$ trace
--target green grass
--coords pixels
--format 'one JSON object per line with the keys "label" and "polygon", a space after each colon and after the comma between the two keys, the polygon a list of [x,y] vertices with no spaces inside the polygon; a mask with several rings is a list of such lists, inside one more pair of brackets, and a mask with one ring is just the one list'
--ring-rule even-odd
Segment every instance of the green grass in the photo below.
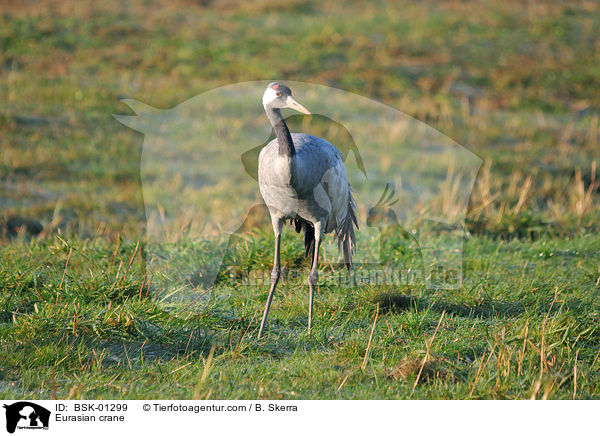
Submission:
{"label": "green grass", "polygon": [[[0,6],[0,396],[10,398],[399,398],[600,398],[599,292],[600,288],[600,158],[599,5],[593,2],[568,5],[558,2],[408,2],[396,7],[387,2],[331,4],[300,0],[251,2],[184,0],[93,4],[47,1]],[[118,100],[128,96],[161,108],[170,108],[202,92],[231,83],[267,79],[293,80],[329,85],[377,99],[432,126],[484,159],[469,203],[463,256],[464,284],[457,290],[426,289],[421,277],[407,285],[361,283],[350,286],[332,285],[332,259],[322,261],[313,332],[307,335],[308,286],[288,280],[280,285],[270,317],[268,334],[257,342],[257,330],[268,287],[228,278],[231,271],[270,271],[273,241],[268,222],[257,215],[247,239],[229,254],[216,286],[207,292],[199,278],[190,278],[196,294],[206,293],[192,305],[161,298],[175,290],[145,275],[145,216],[139,168],[143,136],[118,123],[110,114],[132,112]],[[383,258],[387,265],[419,265],[422,259],[411,238],[391,234]],[[283,262],[305,268],[300,238],[287,228]],[[221,187],[211,184],[194,198],[226,202]],[[171,253],[189,256],[195,242],[183,240]],[[375,149],[368,151],[384,163],[386,156]]]}
{"label": "green grass", "polygon": [[[598,282],[599,278],[600,240],[592,235],[582,235],[574,239],[544,238],[534,241],[501,242],[480,236],[466,240],[465,266],[468,279],[459,290],[429,290],[422,285],[400,286],[360,284],[353,286],[322,285],[317,293],[313,334],[307,335],[306,324],[308,300],[306,284],[282,282],[275,299],[267,335],[259,341],[255,337],[266,296],[267,286],[221,283],[192,305],[161,303],[158,290],[144,281],[137,245],[78,240],[68,244],[61,240],[33,242],[2,251],[1,287],[1,373],[4,397],[137,398],[433,398],[596,398],[600,387]],[[268,252],[271,241],[263,238],[258,248]],[[330,269],[324,264],[322,276]]]}

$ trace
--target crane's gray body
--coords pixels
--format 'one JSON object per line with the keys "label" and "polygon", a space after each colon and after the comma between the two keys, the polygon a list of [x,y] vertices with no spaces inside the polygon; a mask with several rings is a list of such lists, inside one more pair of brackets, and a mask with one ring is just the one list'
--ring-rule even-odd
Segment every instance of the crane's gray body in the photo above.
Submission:
{"label": "crane's gray body", "polygon": [[291,136],[296,152],[294,156],[280,156],[277,138],[263,148],[259,156],[259,169],[258,173],[260,192],[269,210],[273,222],[283,219],[302,219],[311,223],[321,222],[325,233],[337,230],[347,217],[351,196],[344,163],[341,155],[337,148],[324,139],[301,133],[292,133]]}

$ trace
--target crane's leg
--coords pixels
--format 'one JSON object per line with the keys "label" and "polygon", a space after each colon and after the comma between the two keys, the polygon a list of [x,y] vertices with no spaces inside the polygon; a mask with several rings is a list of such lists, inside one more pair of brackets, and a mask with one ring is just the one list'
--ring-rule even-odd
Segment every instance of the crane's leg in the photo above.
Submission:
{"label": "crane's leg", "polygon": [[315,240],[311,271],[309,275],[308,281],[309,287],[309,305],[308,328],[310,334],[312,324],[312,317],[314,294],[318,279],[318,261],[319,249],[322,236],[323,232],[323,227],[321,222],[314,223],[315,231]]}
{"label": "crane's leg", "polygon": [[261,337],[266,321],[272,300],[276,287],[280,277],[280,245],[283,220],[273,220],[273,225],[275,236],[274,264],[271,276],[271,284],[259,331],[258,336],[258,340]]}

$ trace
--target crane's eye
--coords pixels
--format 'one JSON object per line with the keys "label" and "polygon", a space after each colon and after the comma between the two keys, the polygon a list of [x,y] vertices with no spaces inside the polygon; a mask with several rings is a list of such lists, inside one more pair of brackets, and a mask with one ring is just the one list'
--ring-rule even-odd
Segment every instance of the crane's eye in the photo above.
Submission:
{"label": "crane's eye", "polygon": [[278,97],[282,96],[281,95],[281,94],[278,90],[276,93],[277,98]]}

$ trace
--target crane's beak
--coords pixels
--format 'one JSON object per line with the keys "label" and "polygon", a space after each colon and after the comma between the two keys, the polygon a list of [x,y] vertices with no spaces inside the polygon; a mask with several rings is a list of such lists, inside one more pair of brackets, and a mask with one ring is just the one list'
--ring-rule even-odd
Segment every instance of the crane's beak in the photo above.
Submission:
{"label": "crane's beak", "polygon": [[303,106],[290,96],[288,96],[286,100],[286,103],[287,107],[298,111],[307,115],[308,115],[312,114]]}

